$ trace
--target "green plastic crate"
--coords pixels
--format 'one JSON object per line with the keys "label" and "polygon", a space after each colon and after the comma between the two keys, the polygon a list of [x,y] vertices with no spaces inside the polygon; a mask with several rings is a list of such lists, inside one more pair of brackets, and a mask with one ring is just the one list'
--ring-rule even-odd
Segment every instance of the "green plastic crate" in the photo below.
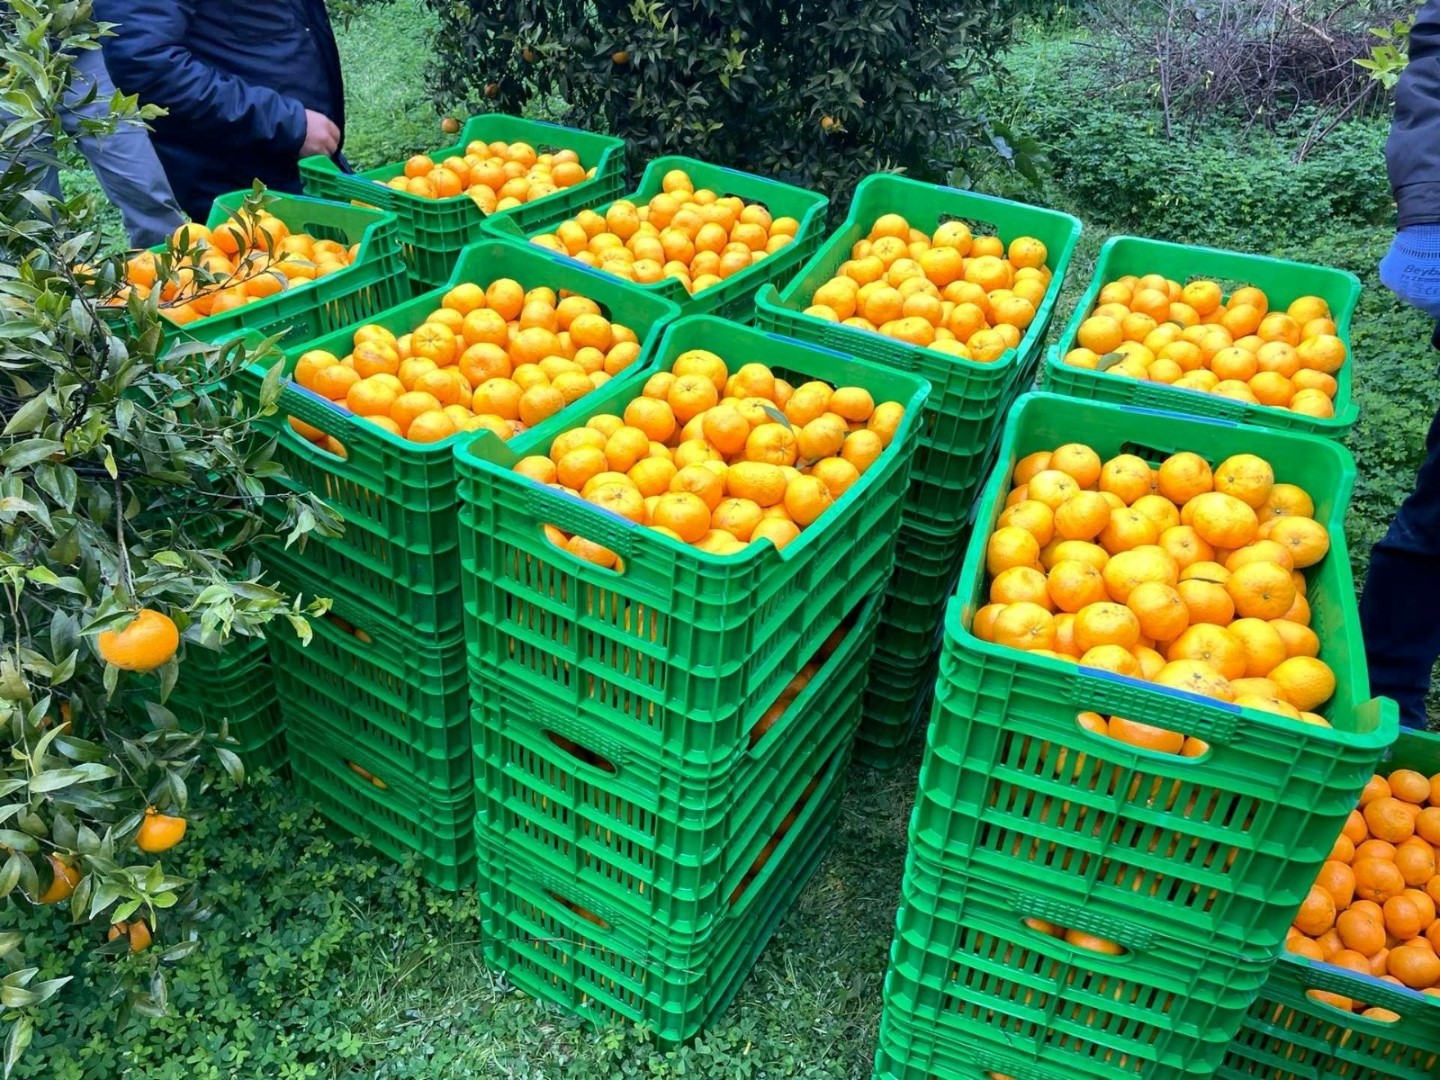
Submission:
{"label": "green plastic crate", "polygon": [[[1440,1001],[1433,997],[1349,972],[1345,969],[1287,954],[1278,961],[1216,1076],[1218,1080],[1260,1077],[1287,1080],[1432,1080],[1440,1071]],[[1367,1005],[1391,1009],[1401,1018],[1390,1023],[1346,1013],[1307,996],[1309,990],[1361,995]]]}
{"label": "green plastic crate", "polygon": [[[911,843],[885,987],[885,1016],[899,1015],[960,1041],[1001,1044],[1036,1065],[1080,1076],[1159,1078],[1212,1075],[1265,980],[1276,954],[1262,951],[1242,955],[1157,932],[1144,922],[1102,914],[1025,890],[1008,877],[992,877],[953,861],[941,868],[926,845]],[[1100,936],[1124,948],[1118,957],[1078,948],[1024,925],[1028,917]]]}
{"label": "green plastic crate", "polygon": [[414,858],[423,877],[436,886],[453,891],[471,886],[475,880],[475,848],[473,832],[473,800],[470,790],[448,801],[418,796],[394,786],[381,789],[346,765],[353,756],[350,746],[334,746],[314,734],[318,727],[302,723],[290,735],[290,765],[296,792],[333,822],[399,862]]}
{"label": "green plastic crate", "polygon": [[837,760],[791,829],[776,847],[765,870],[736,894],[730,916],[691,941],[687,957],[667,929],[647,921],[605,917],[564,893],[565,885],[525,858],[515,858],[507,847],[492,849],[477,839],[484,960],[521,990],[604,1027],[618,1022],[645,1024],[662,1044],[675,1044],[690,1038],[726,1010],[767,944],[823,860],[834,837],[849,754]]}
{"label": "green plastic crate", "polygon": [[[266,638],[234,636],[218,651],[187,641],[176,684],[164,706],[178,719],[183,728],[201,727],[217,733],[224,723],[233,742],[225,747],[239,755],[248,766],[258,767],[279,755],[283,757],[283,720],[278,705]],[[131,676],[126,690],[127,708],[133,708],[137,716],[145,715],[142,699],[159,703],[159,677],[148,674]]]}
{"label": "green plastic crate", "polygon": [[[462,503],[462,567],[473,669],[517,686],[531,683],[556,695],[588,725],[654,753],[702,764],[726,760],[739,750],[762,713],[835,627],[837,620],[816,621],[838,594],[859,598],[875,592],[890,573],[894,540],[926,387],[916,378],[707,316],[693,316],[670,325],[658,347],[655,365],[613,381],[575,404],[573,419],[550,421],[502,446],[497,440],[480,440],[457,447]],[[782,374],[866,387],[877,402],[900,400],[908,410],[889,448],[825,516],[782,551],[763,543],[726,557],[710,555],[517,474],[510,467],[525,454],[548,451],[553,435],[600,413],[620,413],[654,370],[668,370],[676,356],[695,346],[711,349],[733,365],[762,358]],[[545,523],[591,539],[622,557],[624,572],[587,563],[550,543],[541,530]]]}
{"label": "green plastic crate", "polygon": [[886,772],[904,759],[910,740],[927,715],[934,680],[945,607],[956,583],[968,533],[952,529],[953,536],[934,535],[911,520],[903,523],[897,543],[895,569],[886,590],[870,683],[865,694],[864,717],[858,737],[857,758],[873,769]]}
{"label": "green plastic crate", "polygon": [[881,618],[883,629],[879,652],[888,660],[899,662],[927,660],[933,655],[943,619],[944,608],[954,590],[969,532],[957,531],[949,538],[932,536],[911,521],[902,525],[897,543],[895,569],[888,585]]}
{"label": "green plastic crate", "polygon": [[1241,284],[1262,288],[1275,307],[1285,307],[1302,295],[1318,295],[1329,303],[1339,336],[1349,348],[1351,323],[1362,285],[1355,275],[1341,270],[1228,251],[1123,236],[1110,239],[1102,249],[1091,282],[1059,340],[1050,350],[1043,379],[1045,390],[1080,398],[1122,403],[1278,429],[1342,438],[1353,427],[1359,412],[1353,389],[1354,352],[1335,376],[1338,383],[1334,418],[1317,418],[1274,407],[1254,405],[1210,394],[1068,366],[1062,360],[1073,346],[1080,324],[1091,314],[1102,286],[1127,274],[1159,273],[1183,284],[1198,277],[1220,280],[1226,291]]}
{"label": "green plastic crate", "polygon": [[[345,533],[337,538],[310,536],[304,546],[279,555],[309,573],[319,594],[349,596],[424,634],[457,632],[461,624],[457,545],[457,483],[452,448],[461,441],[501,441],[492,433],[462,433],[432,444],[413,443],[355,417],[287,379],[302,354],[320,348],[341,357],[351,351],[355,328],[369,321],[397,333],[409,332],[435,310],[450,287],[469,282],[487,285],[503,276],[515,279],[527,289],[543,286],[579,293],[594,300],[608,317],[634,330],[643,347],[635,368],[643,367],[661,331],[678,313],[672,304],[622,288],[617,280],[540,250],[488,240],[465,249],[449,284],[384,311],[371,311],[355,325],[258,361],[245,372],[244,391],[256,401],[260,381],[275,362],[284,364],[278,415],[269,422],[278,441],[274,458],[284,469],[290,486],[319,494],[345,519]],[[303,439],[284,420],[291,415],[339,439],[348,453],[343,459]],[[552,420],[575,416],[578,402]]]}
{"label": "green plastic crate", "polygon": [[[668,278],[648,285],[625,280],[625,287],[674,302],[687,314],[709,314],[739,322],[753,322],[755,293],[764,285],[784,283],[819,247],[829,205],[825,196],[774,180],[682,156],[664,156],[648,163],[637,190],[623,197],[640,206],[662,191],[663,176],[674,168],[686,171],[697,188],[713,189],[719,196],[738,196],[748,203],[761,202],[774,217],[790,216],[800,222],[795,237],[789,245],[719,283],[692,296],[678,280]],[[552,230],[584,207],[602,214],[617,197],[589,200],[584,206],[540,214],[538,206],[533,214],[517,215],[521,207],[497,213],[486,220],[484,229],[493,235],[513,239],[526,239]]]}
{"label": "green plastic crate", "polygon": [[565,881],[567,894],[604,918],[615,912],[662,926],[688,940],[730,912],[729,898],[803,793],[853,742],[878,614],[877,598],[865,603],[839,645],[800,694],[740,758],[714,770],[679,769],[584,730],[562,709],[528,691],[522,696],[495,679],[486,686],[475,713],[477,829],[490,835],[490,846],[510,848]]}
{"label": "green plastic crate", "polygon": [[388,739],[397,751],[391,754],[385,738],[372,736],[373,726],[363,724],[363,716],[352,710],[320,711],[312,700],[297,706],[286,705],[288,729],[313,748],[321,743],[343,754],[343,763],[363,778],[372,777],[389,790],[394,790],[415,801],[444,805],[456,803],[474,791],[468,732],[464,724],[459,728],[465,739],[457,757],[451,760],[420,759],[417,765],[415,749],[403,740]]}
{"label": "green plastic crate", "polygon": [[874,1060],[872,1080],[994,1080],[998,1077],[1009,1077],[1015,1080],[1074,1080],[1075,1074],[1069,1070],[1040,1067],[1001,1044],[949,1038],[932,1025],[917,1022],[894,1013],[887,1013],[883,1019]]}
{"label": "green plastic crate", "polygon": [[[1343,524],[1354,472],[1353,458],[1337,443],[1319,438],[1039,394],[1022,399],[1009,421],[999,466],[988,485],[956,593],[947,612],[939,680],[910,838],[1024,888],[1184,937],[1202,947],[1218,940],[1238,949],[1279,950],[1288,927],[1363,787],[1398,730],[1395,705],[1370,696]],[[1308,596],[1323,658],[1336,673],[1338,690],[1325,710],[1334,728],[1324,728],[983,642],[969,632],[970,621],[986,598],[985,548],[1004,503],[1013,465],[1027,453],[1084,439],[1104,458],[1125,450],[1154,460],[1180,450],[1195,450],[1214,463],[1238,451],[1256,453],[1273,464],[1278,478],[1307,489],[1331,535],[1331,552],[1309,574]],[[1094,710],[1198,736],[1211,746],[1203,757],[1187,758],[1139,749],[1080,729],[1076,714]]]}
{"label": "green plastic crate", "polygon": [[[204,318],[183,326],[171,324],[167,337],[218,343],[248,330],[267,336],[285,334],[288,341],[302,341],[347,325],[369,313],[395,305],[409,296],[394,215],[372,208],[348,207],[316,199],[276,193],[267,210],[293,231],[361,247],[352,263],[340,271],[218,315]],[[251,192],[234,192],[216,198],[206,224],[211,229],[231,220]],[[158,254],[166,251],[166,244],[150,249]]]}
{"label": "green plastic crate", "polygon": [[[981,481],[999,425],[1010,402],[1029,385],[1040,362],[1044,340],[1081,227],[1079,220],[1064,214],[975,193],[925,183],[882,172],[866,178],[858,185],[848,217],[782,291],[764,288],[756,299],[759,326],[926,378],[932,389],[913,473],[913,487],[906,514],[937,528],[968,521],[971,495]],[[978,231],[998,234],[1007,244],[1017,236],[1032,235],[1046,244],[1053,276],[1051,287],[1019,346],[992,363],[971,362],[854,327],[832,323],[804,313],[817,289],[835,276],[856,242],[867,237],[876,218],[890,212],[902,214],[912,226],[930,233],[943,222],[962,218]]]}
{"label": "green plastic crate", "polygon": [[352,741],[358,752],[384,764],[376,775],[424,787],[449,799],[471,784],[469,705],[464,643],[459,633],[446,640],[421,640],[418,635],[361,609],[342,605],[331,610],[345,621],[339,624],[328,616],[310,619],[313,637],[307,646],[283,630],[271,635],[276,684],[289,728],[295,728],[292,705],[302,707],[308,715],[322,717],[337,736]]}
{"label": "green plastic crate", "polygon": [[[366,608],[389,616],[426,640],[453,637],[461,633],[462,605],[458,588],[453,584],[457,550],[454,544],[434,552],[411,552],[389,544],[383,538],[348,524],[341,536],[329,537],[312,534],[289,548],[278,538],[259,543],[254,551],[265,571],[291,593],[312,597],[328,597],[350,607]],[[283,509],[266,505],[262,510],[277,534],[283,529]],[[389,576],[379,569],[389,564],[404,568]],[[411,521],[416,529],[424,528],[422,521]]]}
{"label": "green plastic crate", "polygon": [[857,736],[856,758],[872,769],[883,772],[894,768],[908,756],[910,742],[928,718],[930,701],[934,690],[938,653],[926,658],[901,662],[892,661],[880,652],[877,644],[864,699],[862,723]]}
{"label": "green plastic crate", "polygon": [[[1217,1074],[1218,1080],[1241,1080],[1252,1077],[1280,1077],[1291,1080],[1431,1080],[1440,1073],[1440,999],[1288,953],[1278,961]],[[1385,768],[1414,768],[1430,775],[1440,771],[1440,736],[1408,731],[1402,733]],[[1327,991],[1397,1013],[1401,1020],[1388,1022],[1347,1013],[1307,996],[1309,990]]]}
{"label": "green plastic crate", "polygon": [[247,776],[252,776],[261,769],[277,772],[287,769],[289,761],[289,750],[284,731],[280,730],[260,742],[247,746],[243,744],[231,748],[239,756],[247,771]]}
{"label": "green plastic crate", "polygon": [[[411,279],[425,289],[447,283],[462,248],[483,238],[482,225],[486,215],[466,193],[443,199],[427,199],[387,187],[384,182],[404,174],[403,162],[351,174],[343,173],[330,158],[319,155],[300,160],[300,175],[307,194],[327,199],[379,207],[396,215],[399,238]],[[625,186],[625,149],[623,140],[578,129],[496,113],[472,117],[464,124],[455,145],[429,153],[436,163],[451,156],[465,157],[465,148],[474,140],[530,143],[538,152],[574,149],[586,169],[595,167],[595,177],[517,208],[521,220],[573,214],[585,206],[618,198]]]}

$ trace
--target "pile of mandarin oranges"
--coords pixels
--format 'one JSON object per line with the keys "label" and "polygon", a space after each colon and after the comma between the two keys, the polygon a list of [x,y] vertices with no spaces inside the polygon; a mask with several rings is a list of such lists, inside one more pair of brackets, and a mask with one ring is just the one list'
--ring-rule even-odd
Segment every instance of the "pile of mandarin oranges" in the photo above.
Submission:
{"label": "pile of mandarin oranges", "polygon": [[[1286,943],[1287,951],[1440,998],[1440,920],[1436,916],[1440,898],[1440,772],[1429,776],[1415,769],[1403,768],[1370,779],[1295,918]],[[1361,998],[1313,989],[1309,994],[1341,1009],[1392,1022],[1401,1018],[1390,1010],[1368,1007]]]}
{"label": "pile of mandarin oranges", "polygon": [[994,362],[1019,345],[1043,303],[1052,281],[1046,245],[1034,237],[1019,236],[1006,245],[997,235],[977,236],[960,220],[941,223],[930,235],[913,227],[900,214],[888,213],[876,219],[868,236],[852,245],[851,258],[840,265],[835,276],[815,290],[805,314],[880,334],[952,356],[985,363]]}
{"label": "pile of mandarin oranges", "polygon": [[387,187],[426,199],[443,199],[466,195],[484,212],[488,214],[535,200],[593,178],[594,169],[585,170],[574,150],[564,149],[553,152],[539,152],[528,143],[485,142],[477,140],[468,144],[463,155],[453,155],[437,162],[431,155],[419,154],[407,159],[403,172],[387,181],[376,181]]}
{"label": "pile of mandarin oranges", "polygon": [[358,254],[358,244],[348,247],[336,241],[316,238],[304,232],[292,232],[280,219],[262,210],[256,214],[240,213],[212,229],[194,222],[182,226],[172,235],[166,260],[175,271],[160,282],[162,264],[155,251],[140,251],[126,261],[126,285],[105,301],[110,306],[122,306],[133,292],[145,299],[157,285],[161,290],[160,312],[176,324],[187,325],[276,295],[347,268]]}
{"label": "pile of mandarin oranges", "polygon": [[[1336,681],[1312,629],[1304,571],[1319,564],[1331,546],[1327,528],[1317,521],[1311,496],[1296,485],[1277,482],[1271,465],[1254,454],[1236,454],[1214,465],[1196,452],[1175,453],[1156,466],[1128,452],[1103,460],[1090,445],[1072,443],[1028,455],[1017,463],[1006,506],[986,544],[990,602],[975,613],[971,631],[982,640],[1327,727],[1318,710],[1334,693]],[[1209,749],[1203,740],[1147,723],[1145,717],[1106,717],[1087,711],[1079,720],[1089,731],[1158,752],[1198,757]]]}
{"label": "pile of mandarin oranges", "polygon": [[1347,350],[1324,298],[1303,295],[1283,309],[1272,306],[1266,292],[1253,286],[1237,288],[1226,299],[1219,282],[1198,278],[1183,286],[1156,273],[1140,277],[1129,275],[1106,284],[1100,291],[1096,308],[1079,326],[1075,346],[1063,356],[1068,366],[1104,371],[1111,376],[1162,383],[1189,390],[1323,418],[1333,417],[1338,384],[1336,376],[1347,360]]}
{"label": "pile of mandarin oranges", "polygon": [[643,204],[621,198],[599,212],[588,208],[549,231],[531,237],[531,242],[621,278],[646,285],[674,278],[691,294],[699,293],[746,269],[794,241],[800,224],[794,217],[773,217],[764,205],[704,188],[696,189],[689,173],[675,168],[662,177],[661,191]]}
{"label": "pile of mandarin oranges", "polygon": [[[601,414],[553,439],[548,454],[523,457],[513,469],[537,482],[558,487],[629,520],[713,555],[733,554],[764,540],[782,549],[815,523],[883,455],[905,413],[897,402],[875,402],[866,389],[811,380],[794,387],[762,362],[745,363],[732,372],[724,359],[709,350],[691,349],[678,356],[669,371],[655,372],[619,414]],[[581,558],[608,567],[616,565],[616,554],[589,540],[546,525],[548,539]]]}
{"label": "pile of mandarin oranges", "polygon": [[[444,294],[440,306],[411,331],[400,335],[374,324],[355,330],[351,352],[342,357],[322,350],[310,350],[299,356],[292,377],[301,386],[371,424],[415,443],[434,443],[463,431],[489,430],[505,439],[550,417],[634,363],[641,353],[634,330],[608,319],[594,301],[574,294],[560,298],[549,288],[524,289],[517,280],[501,277],[485,287],[475,283],[459,284]],[[292,417],[290,423],[302,436],[338,454],[344,449],[334,438]]]}

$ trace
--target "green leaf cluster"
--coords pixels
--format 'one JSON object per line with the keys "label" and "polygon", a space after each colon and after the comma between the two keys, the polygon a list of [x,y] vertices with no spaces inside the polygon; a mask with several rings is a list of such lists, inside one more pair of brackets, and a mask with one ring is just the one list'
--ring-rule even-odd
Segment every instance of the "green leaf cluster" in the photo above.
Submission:
{"label": "green leaf cluster", "polygon": [[660,0],[606,0],[591,4],[525,0],[427,0],[441,20],[431,78],[441,112],[492,110],[515,112],[538,106],[564,122],[623,137],[636,163],[672,152],[761,173],[827,192],[838,204],[847,203],[857,181],[873,171],[894,170],[945,183],[963,178],[966,159],[977,151],[1004,154],[1015,168],[1030,166],[975,106],[973,88],[997,69],[1019,5],[1013,0],[913,3],[908,0],[712,0],[679,6]]}
{"label": "green leaf cluster", "polygon": [[[9,116],[0,134],[0,419],[0,912],[24,911],[43,898],[64,866],[79,877],[66,904],[73,925],[143,917],[156,931],[152,967],[167,960],[181,924],[165,921],[187,883],[138,851],[132,841],[147,805],[196,814],[219,777],[227,784],[239,778],[238,759],[213,753],[224,734],[163,707],[188,651],[259,633],[275,617],[302,620],[305,607],[263,581],[252,544],[283,529],[334,523],[316,498],[286,493],[270,440],[255,425],[261,413],[273,413],[277,387],[267,384],[257,413],[231,389],[238,374],[274,343],[254,340],[214,346],[187,340],[163,320],[158,306],[189,274],[182,256],[161,258],[153,293],[110,303],[125,279],[125,253],[106,250],[94,196],[54,199],[41,186],[42,175],[74,150],[60,121],[77,51],[96,48],[104,28],[91,21],[88,5],[55,0],[13,0],[0,20],[0,100]],[[0,1027],[9,1027],[3,1070],[8,1076],[32,1035],[35,1012],[60,986],[36,981],[33,948],[0,938]],[[95,645],[101,632],[123,629],[143,607],[166,613],[183,634],[180,652],[144,680],[103,662]],[[87,122],[83,134],[103,139],[109,130],[154,114],[117,94],[106,121]],[[164,984],[157,965],[144,996],[151,1010],[164,1009]],[[128,947],[123,939],[101,947],[116,955]]]}

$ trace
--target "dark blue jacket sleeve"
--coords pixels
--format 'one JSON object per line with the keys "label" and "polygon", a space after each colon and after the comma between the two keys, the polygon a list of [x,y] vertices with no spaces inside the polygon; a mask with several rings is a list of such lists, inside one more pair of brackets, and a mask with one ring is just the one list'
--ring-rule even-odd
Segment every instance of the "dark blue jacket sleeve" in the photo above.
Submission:
{"label": "dark blue jacket sleeve", "polygon": [[1395,114],[1386,150],[1388,174],[1397,203],[1399,227],[1440,222],[1440,0],[1427,0],[1415,21],[1409,39],[1409,61],[1396,86]]}
{"label": "dark blue jacket sleeve", "polygon": [[266,144],[279,152],[298,154],[306,135],[305,109],[300,101],[219,70],[195,57],[186,47],[190,26],[196,15],[197,0],[95,0],[94,9],[98,20],[120,24],[105,44],[106,62],[115,83],[142,102],[165,107],[172,119],[201,127],[214,135],[218,143],[235,145]]}

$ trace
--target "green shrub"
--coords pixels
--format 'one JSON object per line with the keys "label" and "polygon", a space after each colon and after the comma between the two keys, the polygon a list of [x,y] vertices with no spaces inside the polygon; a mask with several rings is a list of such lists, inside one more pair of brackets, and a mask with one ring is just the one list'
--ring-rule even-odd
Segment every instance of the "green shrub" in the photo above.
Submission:
{"label": "green shrub", "polygon": [[986,101],[996,114],[1012,118],[1015,128],[1037,141],[1047,180],[1086,215],[1123,231],[1173,241],[1265,251],[1282,238],[1291,244],[1335,236],[1344,227],[1370,226],[1389,221],[1394,209],[1382,163],[1387,124],[1373,120],[1346,124],[1298,162],[1292,158],[1309,125],[1302,116],[1272,132],[1219,119],[1188,136],[1166,139],[1158,110],[1137,86],[1106,89],[1106,74],[1090,62],[1101,53],[1070,42],[1046,41],[1014,51],[1009,61],[1011,78],[990,91]]}
{"label": "green shrub", "polygon": [[[150,296],[128,289],[124,310],[103,310],[125,280],[125,258],[108,250],[93,194],[53,200],[40,186],[42,172],[75,152],[60,120],[74,82],[74,52],[99,45],[88,5],[46,0],[8,6],[7,36],[0,43],[0,94],[8,118],[0,132],[0,447],[0,865],[1,1075],[9,1076],[32,1038],[37,1011],[64,1007],[66,975],[49,976],[56,949],[86,941],[107,962],[135,946],[147,951],[129,983],[146,1010],[164,1012],[165,968],[194,947],[198,927],[193,904],[180,899],[194,879],[173,873],[175,853],[136,843],[148,806],[187,819],[202,813],[219,774],[241,775],[240,759],[192,716],[162,706],[192,648],[215,648],[284,616],[308,633],[297,601],[266,586],[250,563],[247,543],[270,528],[258,511],[265,498],[304,530],[335,517],[314,497],[281,494],[271,441],[259,437],[255,413],[224,387],[255,355],[238,342],[213,347],[165,335],[158,304],[182,285],[174,255],[160,255]],[[148,679],[122,672],[102,635],[129,625],[142,612],[171,631],[137,667],[155,670]],[[106,122],[85,120],[82,133],[102,137],[116,125],[153,117],[117,95]],[[8,932],[16,917],[41,906],[51,934],[29,943]],[[273,412],[278,376],[261,390],[262,407]],[[141,707],[133,717],[121,704],[127,694]]]}
{"label": "green shrub", "polygon": [[579,4],[563,0],[426,0],[442,19],[432,79],[442,111],[458,113],[460,103],[508,112],[547,108],[562,121],[626,138],[635,163],[668,153],[686,154],[815,187],[844,202],[859,179],[876,170],[902,168],[922,178],[947,182],[974,149],[993,149],[990,128],[974,105],[971,89],[999,66],[998,52],[1009,42],[1015,0],[912,2],[908,0],[711,0],[705,4],[672,6],[661,0],[632,0]]}

